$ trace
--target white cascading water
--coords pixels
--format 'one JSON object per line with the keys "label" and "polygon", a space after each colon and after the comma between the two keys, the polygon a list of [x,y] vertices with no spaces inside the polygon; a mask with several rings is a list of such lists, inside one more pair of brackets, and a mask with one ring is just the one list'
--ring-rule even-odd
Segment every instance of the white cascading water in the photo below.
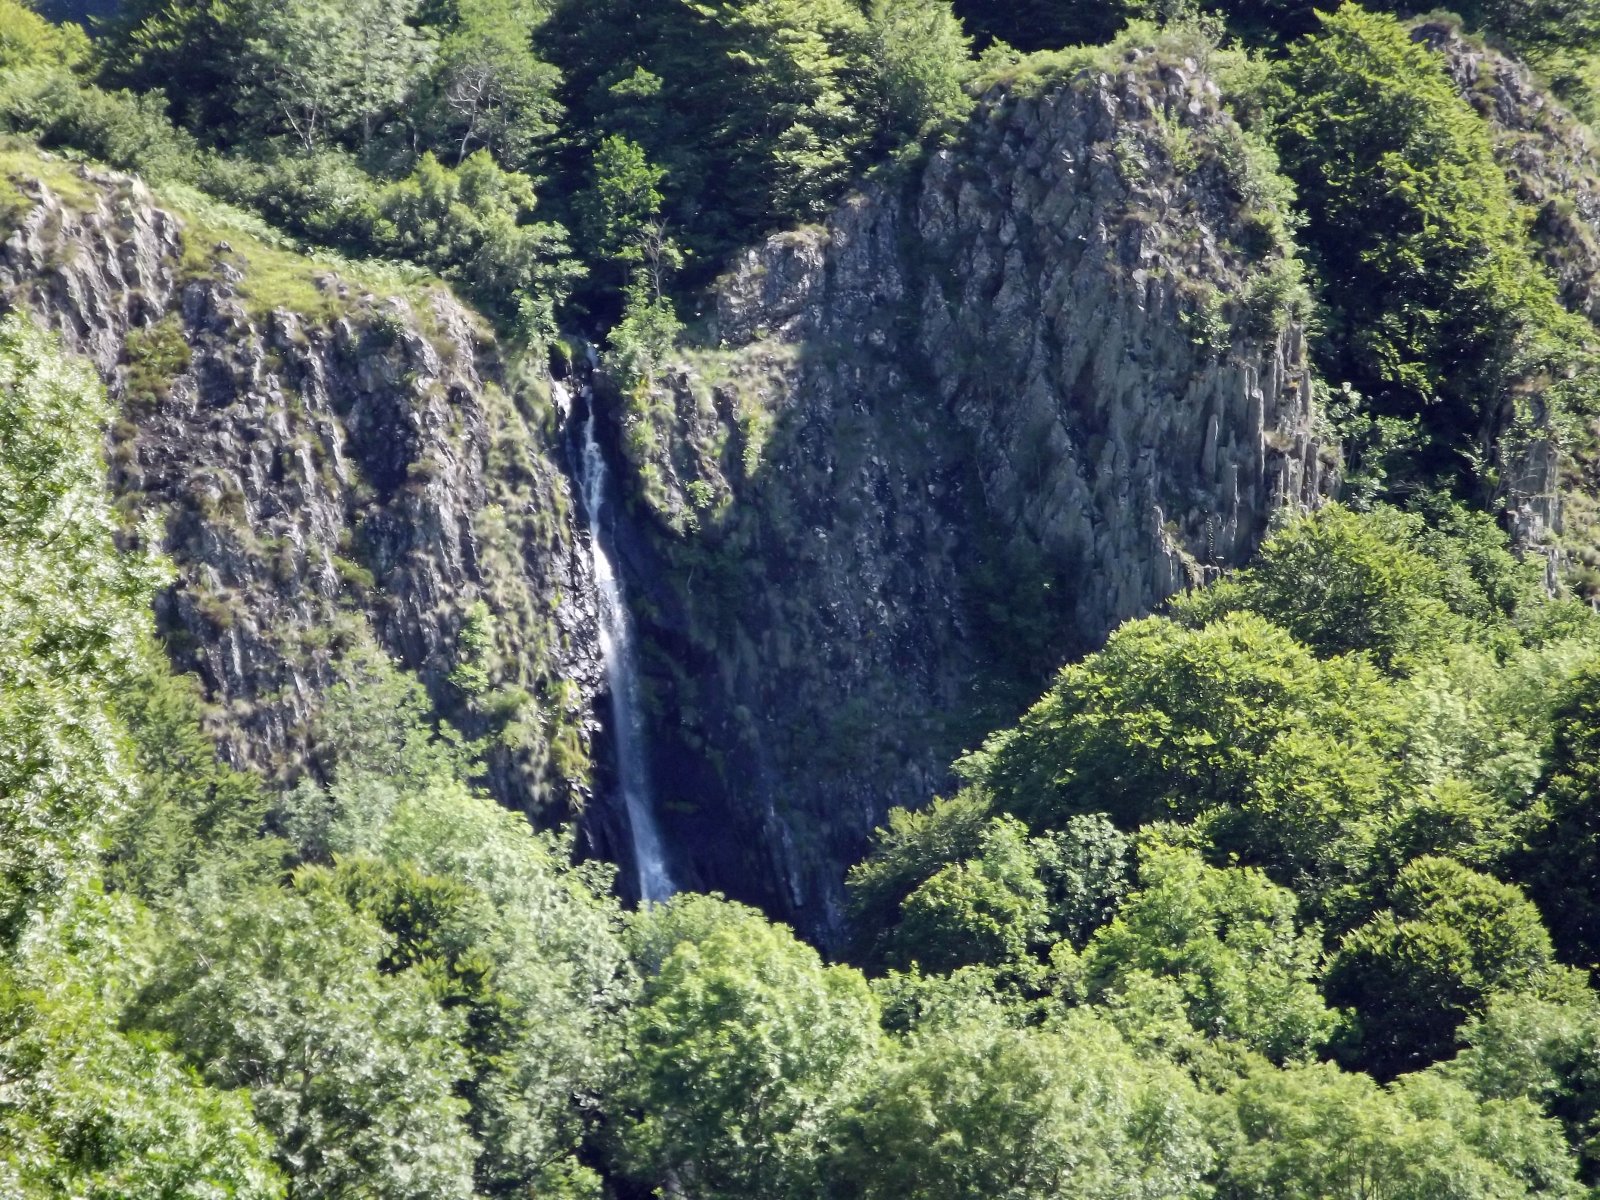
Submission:
{"label": "white cascading water", "polygon": [[629,823],[641,899],[650,903],[665,900],[676,891],[665,861],[654,813],[644,741],[645,736],[639,699],[636,653],[631,618],[623,598],[621,582],[604,545],[602,518],[605,504],[607,469],[596,437],[594,404],[591,395],[583,428],[582,467],[582,497],[591,535],[591,548],[598,595],[600,642],[611,698],[618,781]]}

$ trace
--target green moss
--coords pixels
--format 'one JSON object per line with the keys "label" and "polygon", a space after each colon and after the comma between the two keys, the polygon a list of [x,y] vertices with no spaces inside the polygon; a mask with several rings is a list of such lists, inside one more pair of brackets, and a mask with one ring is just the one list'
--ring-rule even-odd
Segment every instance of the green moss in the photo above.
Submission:
{"label": "green moss", "polygon": [[32,204],[9,178],[0,177],[0,231],[8,232],[15,229],[23,218],[32,208]]}
{"label": "green moss", "polygon": [[372,572],[364,566],[340,555],[334,555],[331,560],[336,573],[345,586],[362,593],[369,592],[375,588],[377,582]]}
{"label": "green moss", "polygon": [[25,212],[34,206],[19,188],[29,183],[42,182],[70,208],[86,212],[93,209],[100,193],[82,177],[83,166],[54,155],[46,155],[25,140],[13,137],[0,137],[0,179],[4,179],[25,207],[20,212]]}
{"label": "green moss", "polygon": [[188,370],[191,363],[191,353],[180,314],[170,313],[154,324],[131,329],[126,337],[124,354],[126,359],[125,396],[129,403],[155,405],[167,399],[174,379]]}
{"label": "green moss", "polygon": [[[376,302],[394,297],[407,301],[414,326],[449,354],[453,348],[438,326],[433,300],[449,289],[434,276],[414,266],[383,261],[349,259],[332,252],[308,249],[275,230],[258,217],[179,183],[163,185],[158,201],[185,221],[182,273],[190,279],[212,278],[224,263],[241,272],[239,292],[252,316],[259,320],[280,309],[293,312],[309,323],[327,324],[360,312]],[[486,325],[475,332],[487,337]]]}
{"label": "green moss", "polygon": [[1214,47],[1210,33],[1198,24],[1175,21],[1163,27],[1144,19],[1130,22],[1112,42],[1101,46],[1080,46],[991,60],[970,87],[979,91],[1001,88],[1018,97],[1038,96],[1056,86],[1071,83],[1086,72],[1113,72],[1135,64],[1135,51],[1155,51],[1158,58],[1199,57]]}
{"label": "green moss", "polygon": [[240,616],[238,602],[229,595],[207,592],[201,592],[196,595],[196,604],[202,616],[221,633],[233,628]]}

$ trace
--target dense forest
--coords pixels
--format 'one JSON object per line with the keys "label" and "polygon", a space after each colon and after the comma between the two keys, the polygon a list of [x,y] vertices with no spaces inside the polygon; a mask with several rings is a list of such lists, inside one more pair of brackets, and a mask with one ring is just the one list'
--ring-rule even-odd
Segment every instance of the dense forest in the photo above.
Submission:
{"label": "dense forest", "polygon": [[[523,455],[581,379],[629,420],[613,460],[640,469],[629,502],[713,589],[733,570],[692,536],[735,538],[748,494],[696,476],[674,510],[648,476],[663,379],[719,352],[716,287],[747,247],[818,227],[863,188],[895,196],[941,155],[957,161],[1000,107],[1162,64],[1208,82],[1226,116],[1198,133],[1179,112],[1130,110],[1162,161],[1131,139],[1104,146],[1105,170],[1147,183],[1220,172],[1239,211],[1248,294],[1194,293],[1180,338],[1214,357],[1267,329],[1302,328],[1317,430],[1337,479],[1315,503],[1282,507],[1246,563],[1198,564],[1192,583],[1084,651],[1023,561],[998,555],[969,611],[1009,688],[989,689],[950,720],[966,747],[939,799],[890,813],[860,861],[831,863],[849,901],[836,937],[817,946],[753,906],[695,891],[646,904],[582,834],[584,789],[529,814],[496,799],[517,751],[604,788],[556,688],[511,694],[504,646],[539,626],[469,608],[439,681],[403,666],[349,602],[304,636],[329,666],[296,757],[266,762],[218,750],[218,727],[250,716],[216,701],[174,635],[172,532],[125,489],[132,424],[176,403],[202,344],[155,315],[112,354],[114,388],[23,300],[16,258],[1,260],[0,375],[0,1193],[23,1200],[429,1200],[526,1197],[1421,1200],[1600,1196],[1600,486],[1600,345],[1584,273],[1594,176],[1533,195],[1527,147],[1448,69],[1438,39],[1528,73],[1543,116],[1583,143],[1600,111],[1600,3],[1521,0],[1443,14],[1403,5],[1017,0],[130,0],[109,7],[0,0],[0,238],[20,247],[92,197],[104,170],[130,174],[248,263],[247,311],[282,335],[261,358],[270,374],[325,319],[353,341],[441,358],[392,311],[313,284],[323,270],[420,296],[441,283],[469,304],[506,384],[535,379],[489,428],[489,463]],[[361,516],[373,546],[401,498],[439,484],[450,463],[414,459],[389,488],[374,457]],[[1556,459],[1563,519],[1533,529],[1524,477],[1539,454]],[[544,486],[531,458],[514,460],[495,520]],[[347,545],[333,587],[349,598],[382,590]],[[207,618],[220,643],[247,624],[221,598]],[[371,387],[415,384],[415,363]]]}

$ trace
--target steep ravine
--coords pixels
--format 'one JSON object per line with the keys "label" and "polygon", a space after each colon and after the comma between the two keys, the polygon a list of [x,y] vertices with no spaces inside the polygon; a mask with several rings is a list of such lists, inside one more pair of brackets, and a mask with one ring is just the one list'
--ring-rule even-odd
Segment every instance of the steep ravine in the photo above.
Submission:
{"label": "steep ravine", "polygon": [[[592,384],[618,479],[605,548],[623,580],[638,633],[649,774],[674,882],[751,899],[826,942],[841,931],[843,871],[893,804],[919,803],[951,785],[949,762],[1032,700],[1056,666],[1179,589],[1246,559],[1278,512],[1316,504],[1336,474],[1337,452],[1320,444],[1286,238],[1270,180],[1197,62],[1135,52],[1108,66],[996,85],[956,140],[850,199],[823,225],[777,236],[741,255],[715,291],[713,318],[647,381],[602,364]],[[24,206],[7,218],[0,270],[5,303],[26,305],[96,363],[125,409],[108,451],[129,521],[154,513],[180,575],[159,606],[175,662],[204,680],[215,730],[235,761],[286,773],[305,763],[318,694],[337,674],[340,648],[364,627],[426,682],[440,710],[495,738],[495,791],[522,809],[581,799],[595,759],[592,846],[626,859],[630,842],[597,700],[607,692],[572,418],[545,372],[506,362],[483,324],[434,284],[299,258],[206,211],[179,211],[125,177],[8,150],[4,163]],[[483,601],[492,649],[471,660]]]}
{"label": "steep ravine", "polygon": [[824,225],[780,235],[744,254],[718,287],[711,327],[649,379],[612,378],[607,401],[631,469],[635,536],[621,543],[648,648],[657,782],[666,830],[689,881],[760,903],[826,941],[841,929],[842,874],[891,805],[921,802],[950,784],[950,760],[1021,709],[1064,658],[1093,646],[1120,621],[1250,554],[1277,512],[1316,504],[1331,482],[1338,455],[1320,444],[1287,244],[1260,164],[1197,62],[1135,52],[1107,67],[995,86],[960,136],[896,183],[873,186],[844,204]]}
{"label": "steep ravine", "polygon": [[[132,179],[13,148],[0,163],[22,206],[0,218],[0,295],[5,306],[23,305],[96,365],[123,409],[108,446],[113,482],[132,531],[146,516],[157,521],[178,577],[158,601],[158,618],[176,667],[199,673],[215,733],[234,762],[282,776],[305,764],[319,696],[338,673],[342,650],[369,629],[379,644],[422,677],[438,709],[493,740],[493,787],[505,802],[529,810],[578,801],[586,787],[595,698],[602,689],[593,580],[545,376],[511,369],[481,322],[437,285],[384,278],[304,259],[207,214],[180,214]],[[473,620],[489,645],[470,652],[461,635]]]}

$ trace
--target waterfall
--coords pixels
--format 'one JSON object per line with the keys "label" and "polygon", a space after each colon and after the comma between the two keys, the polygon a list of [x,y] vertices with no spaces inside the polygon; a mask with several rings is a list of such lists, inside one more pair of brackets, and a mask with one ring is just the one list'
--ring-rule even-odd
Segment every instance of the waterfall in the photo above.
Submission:
{"label": "waterfall", "polygon": [[654,902],[668,899],[676,889],[666,865],[653,808],[643,722],[639,699],[637,658],[631,618],[623,597],[621,580],[605,548],[603,521],[606,494],[607,468],[597,439],[595,408],[591,392],[583,428],[581,474],[582,500],[588,521],[594,572],[597,584],[600,642],[611,700],[617,774],[628,820],[641,900]]}

